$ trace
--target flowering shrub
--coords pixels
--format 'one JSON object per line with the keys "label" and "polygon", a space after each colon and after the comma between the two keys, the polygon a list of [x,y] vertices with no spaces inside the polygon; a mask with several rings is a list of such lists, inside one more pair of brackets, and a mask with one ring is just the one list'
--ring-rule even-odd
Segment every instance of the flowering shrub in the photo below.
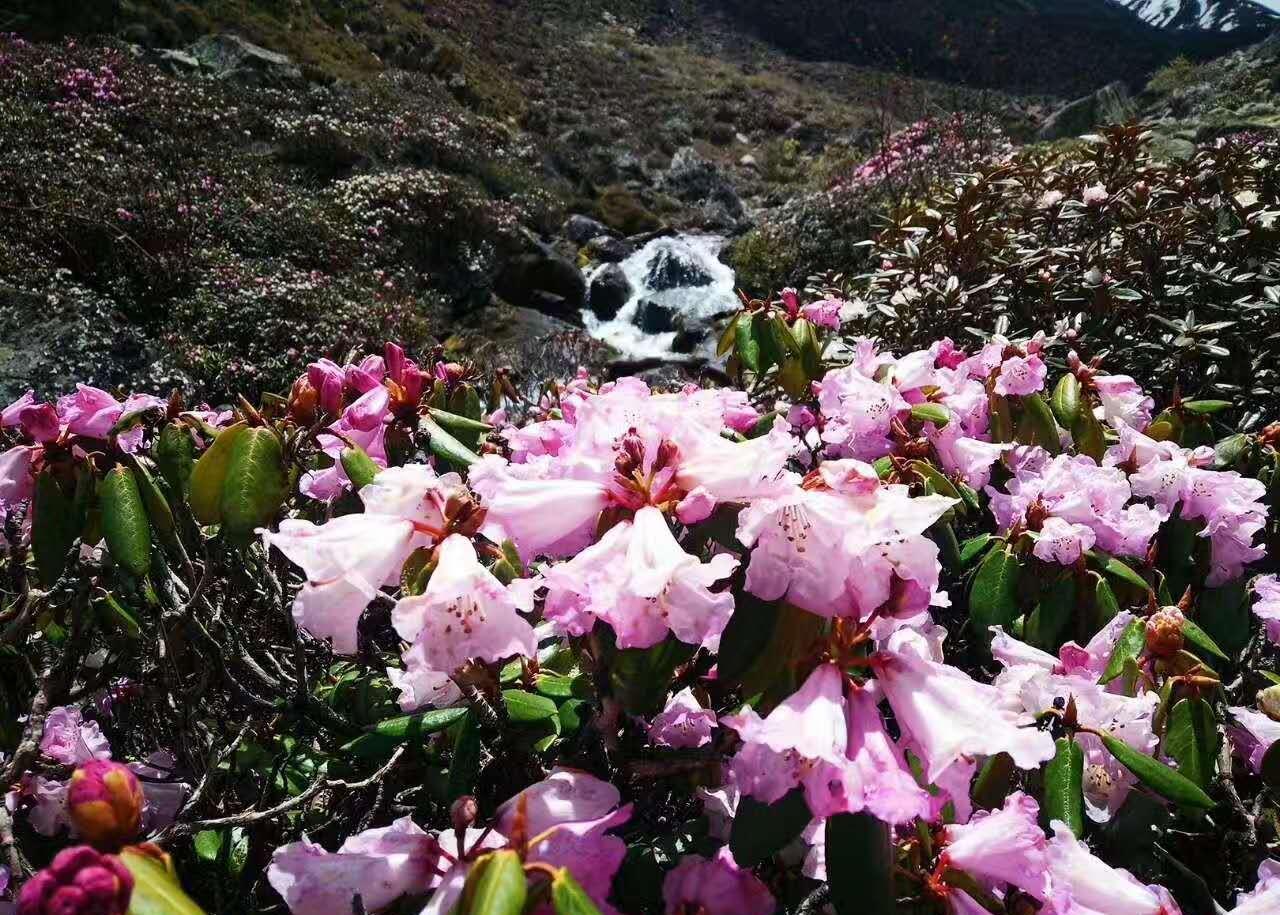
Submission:
{"label": "flowering shrub", "polygon": [[[345,364],[318,359],[290,387],[223,411],[84,386],[50,403],[28,394],[0,412],[0,491],[4,701],[21,725],[4,733],[2,829],[20,911],[144,911],[161,897],[176,911],[514,913],[1026,913],[1268,912],[1280,902],[1276,823],[1280,746],[1272,508],[1277,432],[1225,437],[1216,449],[1186,439],[1219,432],[1225,403],[1143,390],[1117,356],[1082,361],[1064,335],[993,339],[970,352],[948,338],[902,354],[840,329],[867,316],[865,304],[786,291],[775,301],[747,301],[720,342],[733,386],[655,390],[639,379],[550,383],[537,403],[435,351],[414,362],[398,345]],[[59,853],[45,836],[70,836],[93,845]]]}
{"label": "flowering shrub", "polygon": [[893,218],[872,246],[870,271],[829,284],[846,297],[862,299],[873,307],[860,329],[903,347],[922,347],[942,332],[962,340],[970,327],[996,328],[1014,336],[1049,327],[1071,338],[1084,359],[1124,351],[1127,371],[1143,384],[1191,396],[1238,401],[1242,430],[1255,430],[1275,413],[1280,384],[1275,371],[1275,317],[1278,298],[1276,138],[1247,133],[1203,146],[1185,162],[1160,162],[1151,157],[1143,128],[1130,125],[1109,128],[1079,149],[1055,153],[1033,148],[973,169]]}

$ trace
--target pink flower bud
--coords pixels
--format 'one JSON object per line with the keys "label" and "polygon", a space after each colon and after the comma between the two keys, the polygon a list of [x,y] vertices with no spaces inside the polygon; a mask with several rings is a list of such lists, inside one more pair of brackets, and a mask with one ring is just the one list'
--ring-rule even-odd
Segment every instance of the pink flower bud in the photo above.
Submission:
{"label": "pink flower bud", "polygon": [[115,850],[135,838],[139,830],[144,798],[138,779],[125,765],[108,760],[94,760],[79,766],[70,778],[67,796],[67,807],[69,815],[78,832],[91,844],[100,849]]}
{"label": "pink flower bud", "polygon": [[89,846],[77,846],[60,851],[50,865],[30,879],[24,886],[17,902],[17,915],[123,915],[128,908],[134,882],[131,874],[116,857],[100,853]]}

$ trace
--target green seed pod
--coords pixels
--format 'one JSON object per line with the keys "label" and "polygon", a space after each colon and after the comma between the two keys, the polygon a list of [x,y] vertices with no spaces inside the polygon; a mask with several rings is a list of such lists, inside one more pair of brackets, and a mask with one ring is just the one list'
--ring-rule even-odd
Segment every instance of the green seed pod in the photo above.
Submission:
{"label": "green seed pod", "polygon": [[145,576],[150,568],[151,533],[147,513],[134,473],[127,466],[117,465],[108,472],[99,490],[99,497],[103,512],[103,530],[108,550],[116,563],[138,577]]}
{"label": "green seed pod", "polygon": [[186,495],[189,490],[194,464],[195,443],[189,430],[180,424],[170,423],[161,430],[153,450],[154,457],[161,474],[169,484],[175,494]]}

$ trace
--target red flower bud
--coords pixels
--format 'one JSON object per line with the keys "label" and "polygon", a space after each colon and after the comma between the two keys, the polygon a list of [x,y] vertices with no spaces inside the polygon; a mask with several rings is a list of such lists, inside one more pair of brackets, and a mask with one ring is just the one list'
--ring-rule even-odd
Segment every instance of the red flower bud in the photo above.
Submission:
{"label": "red flower bud", "polygon": [[102,850],[116,850],[136,837],[139,830],[144,799],[141,787],[134,773],[122,764],[108,760],[93,760],[82,765],[72,774],[67,791],[67,807],[70,817],[78,832],[92,845]]}
{"label": "red flower bud", "polygon": [[1151,654],[1159,656],[1171,655],[1181,650],[1184,643],[1183,628],[1184,616],[1177,608],[1169,607],[1160,610],[1148,618],[1146,625],[1146,647]]}
{"label": "red flower bud", "polygon": [[103,854],[88,846],[77,846],[60,851],[48,867],[35,875],[24,886],[17,900],[17,915],[126,915],[134,884],[132,875],[115,856]]}

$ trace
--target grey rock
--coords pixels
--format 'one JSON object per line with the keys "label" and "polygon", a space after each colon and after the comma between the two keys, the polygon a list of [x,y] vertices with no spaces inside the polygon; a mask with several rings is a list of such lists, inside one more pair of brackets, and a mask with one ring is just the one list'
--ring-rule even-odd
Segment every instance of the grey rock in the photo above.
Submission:
{"label": "grey rock", "polygon": [[1047,141],[1078,136],[1102,124],[1123,122],[1136,115],[1136,107],[1126,85],[1121,82],[1113,82],[1088,95],[1070,102],[1049,116],[1041,127],[1037,135],[1038,140]]}
{"label": "grey rock", "polygon": [[634,324],[647,333],[655,334],[669,332],[675,330],[675,314],[670,307],[659,302],[651,300],[644,300],[640,304],[633,319]]}
{"label": "grey rock", "polygon": [[606,235],[601,235],[589,240],[582,248],[588,257],[595,261],[609,263],[621,262],[636,251],[635,245],[626,240]]}
{"label": "grey rock", "polygon": [[504,265],[495,282],[495,292],[512,305],[531,307],[570,321],[579,320],[579,312],[586,302],[587,286],[581,271],[574,263],[556,252],[549,246],[538,243],[533,250],[514,256]]}
{"label": "grey rock", "polygon": [[147,60],[159,68],[174,75],[184,75],[198,72],[201,68],[200,62],[194,55],[178,49],[156,49],[147,53]]}
{"label": "grey rock", "polygon": [[260,47],[232,33],[220,33],[201,37],[187,49],[189,54],[199,61],[201,68],[215,78],[244,85],[271,88],[283,88],[300,85],[304,82],[300,68],[286,55]]}
{"label": "grey rock", "polygon": [[594,276],[588,289],[588,305],[593,313],[602,320],[612,320],[621,308],[632,296],[632,287],[622,268],[617,263],[610,263],[603,267]]}
{"label": "grey rock", "polygon": [[599,221],[580,214],[574,214],[569,216],[564,225],[563,232],[568,239],[577,244],[581,245],[596,237],[613,235],[612,230]]}
{"label": "grey rock", "polygon": [[700,265],[691,259],[684,258],[677,252],[663,248],[654,255],[647,267],[646,283],[653,291],[663,291],[671,289],[706,286],[713,282],[711,275]]}
{"label": "grey rock", "polygon": [[684,202],[701,205],[704,210],[704,225],[731,230],[745,215],[745,207],[732,184],[716,165],[703,157],[693,147],[682,147],[676,151],[669,167],[660,180],[661,189]]}

